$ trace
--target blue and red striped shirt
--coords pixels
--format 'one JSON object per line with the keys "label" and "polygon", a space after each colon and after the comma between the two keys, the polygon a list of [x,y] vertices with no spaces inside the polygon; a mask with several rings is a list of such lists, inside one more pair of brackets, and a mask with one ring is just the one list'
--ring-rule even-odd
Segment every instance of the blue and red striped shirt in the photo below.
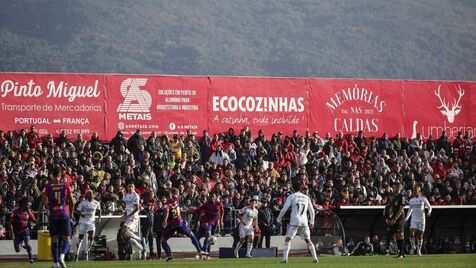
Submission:
{"label": "blue and red striped shirt", "polygon": [[65,181],[56,179],[48,183],[45,187],[45,194],[47,199],[49,212],[51,217],[70,217],[69,204],[69,200],[68,198],[71,193],[71,188],[69,184]]}
{"label": "blue and red striped shirt", "polygon": [[209,224],[211,225],[215,225],[219,223],[220,219],[224,212],[224,208],[222,202],[218,201],[213,202],[209,201],[207,201],[198,208],[197,211],[199,213],[200,217],[200,226],[203,227]]}
{"label": "blue and red striped shirt", "polygon": [[29,229],[31,222],[35,222],[36,220],[34,215],[30,209],[28,209],[25,211],[21,211],[21,208],[17,208],[12,211],[11,221],[11,225],[12,223],[14,233],[18,234],[23,232],[28,229]]}

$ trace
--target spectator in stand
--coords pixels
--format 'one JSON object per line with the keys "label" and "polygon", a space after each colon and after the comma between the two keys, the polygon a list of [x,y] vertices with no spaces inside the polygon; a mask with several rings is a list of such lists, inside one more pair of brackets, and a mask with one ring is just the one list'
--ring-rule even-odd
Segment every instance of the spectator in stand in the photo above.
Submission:
{"label": "spectator in stand", "polygon": [[336,147],[341,147],[341,148],[344,153],[348,151],[349,147],[348,141],[344,138],[342,132],[339,132],[336,137],[335,142]]}
{"label": "spectator in stand", "polygon": [[323,152],[329,157],[332,158],[336,156],[337,156],[336,145],[334,142],[335,141],[331,138],[329,138],[329,139],[325,144],[323,148]]}
{"label": "spectator in stand", "polygon": [[387,133],[384,133],[381,139],[378,140],[377,144],[377,148],[376,148],[378,152],[382,152],[383,150],[392,149],[392,144],[388,137]]}
{"label": "spectator in stand", "polygon": [[180,160],[182,159],[182,149],[183,145],[182,141],[177,134],[174,134],[172,139],[170,142],[170,150],[172,154],[172,155],[175,159]]}
{"label": "spectator in stand", "polygon": [[90,140],[91,150],[94,152],[100,152],[102,149],[102,144],[99,138],[99,136],[97,132],[93,132],[93,133]]}
{"label": "spectator in stand", "polygon": [[117,131],[116,135],[111,141],[109,145],[115,150],[113,151],[120,151],[121,146],[127,147],[127,143],[121,131]]}
{"label": "spectator in stand", "polygon": [[223,165],[224,161],[230,162],[230,159],[227,153],[222,150],[222,146],[220,145],[218,145],[215,152],[213,152],[209,160],[210,162],[216,165]]}
{"label": "spectator in stand", "polygon": [[185,143],[185,145],[182,152],[184,156],[189,157],[192,162],[193,163],[198,162],[200,159],[200,153],[198,149],[194,146],[192,140],[188,139]]}
{"label": "spectator in stand", "polygon": [[30,132],[28,132],[27,136],[28,144],[30,148],[36,148],[36,147],[40,142],[41,144],[41,140],[38,133],[36,132],[36,128],[35,126],[31,126],[30,128]]}
{"label": "spectator in stand", "polygon": [[145,140],[142,136],[141,134],[141,130],[138,129],[134,134],[127,142],[127,149],[133,154],[135,154],[139,152],[139,149],[141,145],[144,147],[147,145]]}
{"label": "spectator in stand", "polygon": [[446,131],[442,131],[442,133],[436,143],[436,148],[439,152],[442,148],[447,156],[451,154],[451,144],[446,134]]}
{"label": "spectator in stand", "polygon": [[211,154],[211,140],[210,138],[207,130],[204,130],[201,139],[199,140],[199,144],[202,161],[203,162],[209,161],[208,160]]}
{"label": "spectator in stand", "polygon": [[[322,139],[318,133],[294,131],[292,136],[287,137],[279,132],[266,136],[263,130],[253,135],[248,127],[236,131],[232,127],[225,133],[214,134],[213,147],[217,148],[212,159],[212,141],[205,130],[197,143],[190,130],[183,136],[176,135],[170,143],[168,135],[153,132],[145,142],[138,130],[130,139],[121,138],[120,130],[107,147],[102,144],[96,132],[87,141],[80,134],[71,144],[64,132],[59,138],[52,135],[39,136],[33,125],[28,132],[20,130],[0,131],[0,180],[3,186],[0,195],[4,205],[12,208],[22,196],[28,196],[33,208],[37,207],[44,186],[54,167],[59,166],[64,170],[65,178],[71,184],[74,198],[78,198],[89,189],[94,189],[103,206],[110,213],[116,213],[124,196],[126,182],[133,182],[144,200],[149,194],[148,188],[161,197],[172,186],[179,187],[183,206],[190,199],[190,206],[199,204],[200,196],[206,192],[214,192],[223,200],[227,200],[229,209],[242,206],[253,193],[269,201],[269,207],[274,214],[279,211],[292,181],[298,180],[306,185],[313,204],[332,209],[337,205],[385,205],[392,190],[390,185],[398,180],[406,191],[418,184],[432,204],[474,204],[476,200],[474,192],[476,181],[475,177],[476,142],[471,141],[469,133],[460,134],[455,140],[449,141],[444,132],[437,141],[420,137],[411,140],[398,134],[392,139],[371,137],[367,139],[361,130],[355,138],[350,134],[337,133],[336,143],[329,132]],[[233,219],[230,211],[229,227]]]}

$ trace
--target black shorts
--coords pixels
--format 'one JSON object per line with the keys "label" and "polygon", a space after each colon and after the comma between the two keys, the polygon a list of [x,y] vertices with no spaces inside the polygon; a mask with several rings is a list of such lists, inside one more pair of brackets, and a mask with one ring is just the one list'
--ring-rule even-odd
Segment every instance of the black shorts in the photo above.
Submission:
{"label": "black shorts", "polygon": [[391,229],[394,234],[397,233],[404,233],[404,229],[405,221],[403,217],[402,217],[398,220],[397,220],[395,224],[391,226]]}

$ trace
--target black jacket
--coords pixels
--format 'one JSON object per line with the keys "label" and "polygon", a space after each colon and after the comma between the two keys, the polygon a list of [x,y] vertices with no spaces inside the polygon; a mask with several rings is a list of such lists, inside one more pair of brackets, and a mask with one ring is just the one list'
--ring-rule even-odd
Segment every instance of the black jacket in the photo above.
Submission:
{"label": "black jacket", "polygon": [[147,208],[139,212],[140,215],[144,215],[147,217],[143,218],[140,218],[141,228],[143,230],[148,230],[153,227],[154,221],[154,212],[148,208]]}
{"label": "black jacket", "polygon": [[259,225],[262,226],[271,227],[274,221],[274,218],[272,210],[268,207],[264,208],[260,208],[258,212],[258,217]]}
{"label": "black jacket", "polygon": [[161,233],[163,230],[163,223],[165,211],[164,207],[159,209],[158,208],[154,214],[153,221],[153,232],[156,233]]}

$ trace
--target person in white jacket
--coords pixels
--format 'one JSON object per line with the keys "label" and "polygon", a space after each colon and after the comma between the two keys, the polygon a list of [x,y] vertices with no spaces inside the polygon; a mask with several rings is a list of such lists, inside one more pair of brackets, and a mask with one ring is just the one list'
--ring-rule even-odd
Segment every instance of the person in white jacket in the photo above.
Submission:
{"label": "person in white jacket", "polygon": [[209,161],[210,162],[216,165],[223,165],[224,160],[227,160],[229,164],[230,161],[231,163],[230,158],[227,153],[222,150],[222,146],[220,145],[218,145],[216,151],[210,156]]}

